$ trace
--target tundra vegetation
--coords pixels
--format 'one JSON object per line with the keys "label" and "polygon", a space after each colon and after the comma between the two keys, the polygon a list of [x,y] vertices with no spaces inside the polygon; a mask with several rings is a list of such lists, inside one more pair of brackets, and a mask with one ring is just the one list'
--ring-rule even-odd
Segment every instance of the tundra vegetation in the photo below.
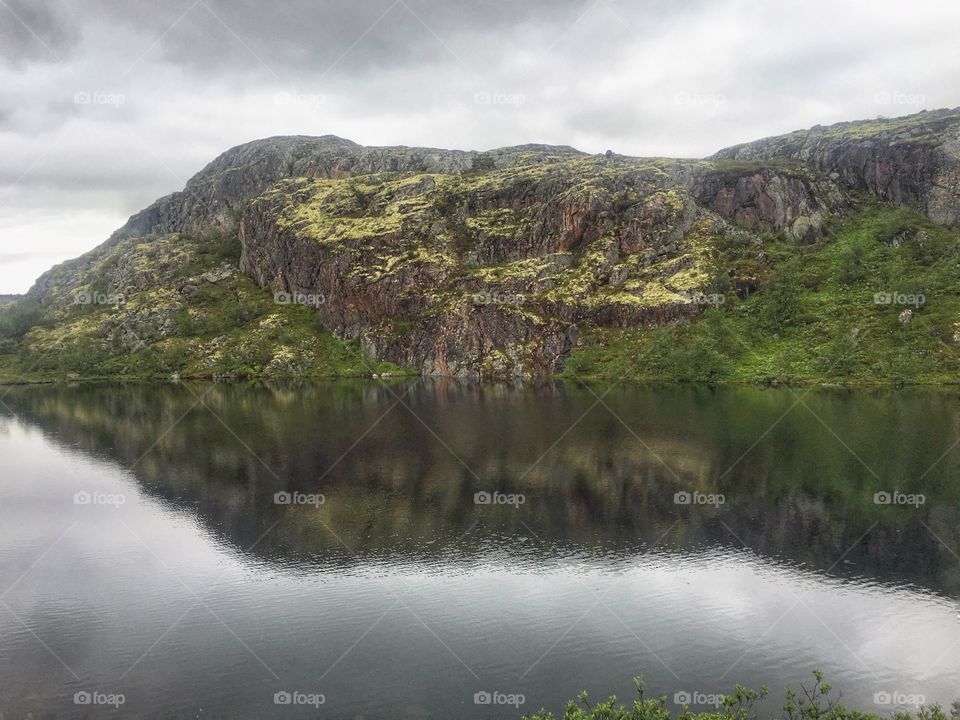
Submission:
{"label": "tundra vegetation", "polygon": [[418,148],[366,148],[338,138],[273,138],[230,149],[193,178],[184,189],[136,214],[103,245],[44,274],[24,297],[0,305],[0,382],[76,379],[362,377],[409,374],[508,379],[561,378],[580,381],[941,384],[958,378],[960,341],[960,111],[945,110],[810,129],[730,148],[702,161],[591,155],[566,147],[522,146],[479,153]]}
{"label": "tundra vegetation", "polygon": [[[745,688],[739,684],[728,694],[717,697],[717,708],[707,711],[693,711],[685,704],[677,713],[671,709],[666,695],[655,698],[647,697],[642,679],[635,680],[637,696],[632,705],[621,704],[615,696],[593,705],[584,691],[567,704],[561,720],[756,720],[761,716],[757,707],[769,694],[766,686],[758,691]],[[831,685],[825,682],[821,671],[813,671],[813,682],[801,685],[800,691],[787,688],[781,716],[787,720],[879,720],[891,717],[895,720],[960,720],[960,700],[955,701],[948,710],[938,705],[921,705],[913,712],[897,711],[881,714],[848,708],[841,704]],[[553,713],[542,710],[523,720],[558,720]]]}

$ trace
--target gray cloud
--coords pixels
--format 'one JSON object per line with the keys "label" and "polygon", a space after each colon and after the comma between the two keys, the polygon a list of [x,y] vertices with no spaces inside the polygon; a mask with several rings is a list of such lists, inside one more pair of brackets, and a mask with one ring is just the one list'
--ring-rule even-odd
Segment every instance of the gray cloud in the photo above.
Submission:
{"label": "gray cloud", "polygon": [[65,22],[66,16],[51,4],[37,3],[26,0],[5,0],[0,10],[3,17],[0,21],[0,56],[6,62],[17,65],[32,61],[50,58],[63,59],[80,38],[75,25]]}
{"label": "gray cloud", "polygon": [[[156,197],[172,191],[223,149],[255,138],[281,134],[337,134],[365,144],[403,144],[480,149],[527,142],[570,144],[595,153],[609,148],[626,154],[701,156],[733,143],[816,124],[960,104],[956,81],[960,66],[953,29],[960,26],[960,5],[933,0],[915,0],[908,13],[894,0],[814,0],[759,6],[748,0],[532,0],[520,3],[510,0],[285,0],[270,3],[230,0],[0,0],[0,229],[0,253],[36,253],[35,262],[0,263],[0,292],[23,290],[49,262],[48,252],[66,259],[103,241],[109,228]],[[899,105],[877,103],[882,94],[898,93]],[[477,96],[509,98],[508,102],[476,103]]]}

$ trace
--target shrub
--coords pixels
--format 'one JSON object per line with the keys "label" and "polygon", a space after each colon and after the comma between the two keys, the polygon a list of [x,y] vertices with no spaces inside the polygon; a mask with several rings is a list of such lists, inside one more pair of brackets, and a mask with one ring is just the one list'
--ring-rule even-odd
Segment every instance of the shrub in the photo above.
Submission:
{"label": "shrub", "polygon": [[[636,678],[637,697],[632,706],[619,705],[616,696],[592,706],[585,692],[580,693],[576,701],[568,701],[561,720],[670,720],[675,716],[668,707],[666,695],[653,699],[645,698],[643,680]],[[823,674],[815,669],[813,687],[801,686],[800,692],[788,689],[783,711],[788,720],[881,720],[878,715],[844,707],[831,698],[832,687],[823,681]],[[686,705],[676,715],[677,720],[756,720],[758,716],[754,706],[768,695],[767,687],[755,691],[736,685],[731,693],[722,697],[717,709],[705,712],[691,712]],[[939,705],[923,706],[914,714],[897,712],[894,720],[960,720],[960,700],[953,703],[949,716]],[[544,709],[523,720],[558,720],[554,714]]]}
{"label": "shrub", "polygon": [[17,302],[0,308],[0,347],[8,347],[12,348],[14,344],[19,343],[31,329],[39,324],[44,318],[44,308],[39,304],[25,300],[21,300]]}
{"label": "shrub", "polygon": [[800,302],[802,291],[801,285],[798,279],[794,274],[785,270],[776,274],[762,290],[758,299],[760,320],[764,328],[772,332],[780,332],[785,328],[796,323],[798,319],[801,306]]}
{"label": "shrub", "polygon": [[854,245],[844,251],[839,260],[839,264],[837,270],[837,281],[844,285],[853,285],[865,279],[867,271],[864,262],[864,253],[862,249],[859,245]]}

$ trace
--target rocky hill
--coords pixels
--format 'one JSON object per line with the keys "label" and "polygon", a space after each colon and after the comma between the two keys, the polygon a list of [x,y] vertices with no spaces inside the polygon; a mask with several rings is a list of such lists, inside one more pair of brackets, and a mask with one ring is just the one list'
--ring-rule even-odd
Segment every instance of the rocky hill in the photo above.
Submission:
{"label": "rocky hill", "polygon": [[[528,145],[483,152],[398,147],[368,148],[334,136],[269,138],[230,149],[192,178],[184,188],[136,214],[102,246],[43,275],[24,299],[3,310],[0,327],[0,376],[288,376],[412,372],[463,377],[540,377],[556,373],[695,379],[809,379],[826,375],[823,362],[876,321],[875,337],[904,330],[916,314],[926,359],[911,372],[890,360],[880,377],[927,379],[953,374],[954,292],[952,276],[960,221],[960,110],[943,110],[899,118],[817,127],[724,150],[703,161],[586,154],[568,147]],[[874,302],[873,294],[913,290],[939,303],[909,308]],[[877,375],[877,359],[861,358],[845,374]],[[838,327],[837,317],[851,321],[862,316],[856,327]]]}
{"label": "rocky hill", "polygon": [[825,174],[849,188],[866,191],[883,200],[917,207],[936,223],[955,227],[960,225],[960,129],[957,110],[939,110],[890,120],[847,122],[826,127],[820,126],[729,148],[716,154],[715,159],[768,162],[786,159],[797,161],[814,170]]}

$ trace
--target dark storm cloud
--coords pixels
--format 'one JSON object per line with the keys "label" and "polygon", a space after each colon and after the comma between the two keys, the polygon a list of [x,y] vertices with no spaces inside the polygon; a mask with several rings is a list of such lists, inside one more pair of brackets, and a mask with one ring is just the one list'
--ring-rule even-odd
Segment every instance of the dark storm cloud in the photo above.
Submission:
{"label": "dark storm cloud", "polygon": [[[249,2],[230,0],[159,0],[155,2],[120,2],[105,0],[44,2],[5,0],[11,21],[3,24],[4,55],[12,62],[31,60],[74,60],[85,44],[94,44],[107,52],[126,53],[130,64],[145,62],[168,62],[192,71],[244,76],[261,71],[276,74],[299,71],[323,75],[334,70],[341,76],[359,75],[399,64],[432,61],[450,62],[461,56],[465,62],[489,60],[505,50],[504,44],[534,41],[533,51],[555,48],[583,18],[603,7],[638,33],[654,33],[667,24],[696,12],[703,2],[588,0],[481,0],[472,2],[443,0],[398,0]],[[592,54],[604,49],[602,44],[583,49]],[[132,69],[122,65],[114,69],[125,74]],[[350,52],[362,43],[359,53]]]}

